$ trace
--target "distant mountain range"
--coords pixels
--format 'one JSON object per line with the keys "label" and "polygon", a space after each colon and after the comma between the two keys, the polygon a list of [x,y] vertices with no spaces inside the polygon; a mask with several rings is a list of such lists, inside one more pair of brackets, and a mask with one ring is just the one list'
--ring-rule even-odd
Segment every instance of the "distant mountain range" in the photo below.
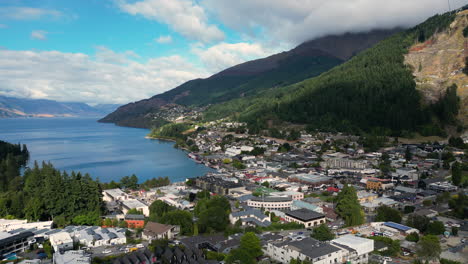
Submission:
{"label": "distant mountain range", "polygon": [[101,117],[117,109],[119,105],[113,104],[103,104],[92,106],[84,103],[72,102],[59,102],[51,100],[39,99],[29,99],[0,96],[0,118],[31,117]]}
{"label": "distant mountain range", "polygon": [[172,103],[188,106],[192,105],[201,106],[220,103],[234,99],[258,95],[271,88],[284,87],[321,74],[346,61],[360,52],[372,46],[381,40],[401,30],[395,29],[393,30],[376,30],[364,33],[349,33],[341,35],[323,37],[304,43],[289,51],[273,55],[266,58],[251,61],[234,66],[218,73],[206,79],[197,79],[189,81],[171,90],[148,99],[125,105],[99,121],[109,122],[124,126],[149,127],[153,126],[151,113],[158,110],[161,106]]}

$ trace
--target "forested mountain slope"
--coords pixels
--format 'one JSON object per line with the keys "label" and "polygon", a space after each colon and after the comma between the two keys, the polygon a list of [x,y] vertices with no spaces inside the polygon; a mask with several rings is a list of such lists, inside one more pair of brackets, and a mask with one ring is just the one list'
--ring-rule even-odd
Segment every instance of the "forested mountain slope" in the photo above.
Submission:
{"label": "forested mountain slope", "polygon": [[361,51],[366,49],[383,39],[400,30],[376,30],[365,33],[350,33],[337,36],[329,36],[306,42],[287,52],[283,52],[266,58],[247,62],[227,69],[206,79],[198,79],[187,82],[171,90],[148,99],[122,106],[118,110],[102,119],[101,122],[111,122],[127,126],[147,127],[151,126],[150,118],[147,114],[156,111],[163,105],[173,103],[184,105],[203,105],[214,104],[234,99],[256,95],[267,89],[287,86],[292,84],[318,75],[342,63]]}
{"label": "forested mountain slope", "polygon": [[435,33],[448,31],[457,16],[457,11],[440,15],[436,15],[416,27],[396,34],[354,57],[347,62],[321,75],[290,86],[275,90],[262,96],[244,98],[211,107],[204,115],[209,119],[213,119],[233,115],[248,123],[251,130],[257,131],[268,127],[275,123],[288,122],[311,125],[319,129],[349,131],[369,131],[376,128],[380,128],[400,134],[406,131],[419,131],[423,134],[442,134],[444,125],[456,125],[456,117],[458,113],[458,99],[454,88],[448,83],[443,86],[445,91],[441,92],[438,101],[431,104],[424,104],[420,93],[417,89],[412,66],[405,63],[405,55],[414,44],[432,41]]}

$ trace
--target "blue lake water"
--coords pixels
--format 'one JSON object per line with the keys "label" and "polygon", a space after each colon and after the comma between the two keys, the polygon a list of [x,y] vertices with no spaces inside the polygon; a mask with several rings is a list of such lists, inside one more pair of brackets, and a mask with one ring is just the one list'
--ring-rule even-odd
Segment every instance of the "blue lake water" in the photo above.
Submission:
{"label": "blue lake water", "polygon": [[57,168],[62,170],[87,172],[105,182],[112,180],[118,180],[124,176],[136,174],[141,181],[155,177],[163,177],[168,176],[173,182],[183,181],[187,178],[204,175],[212,169],[196,163],[187,157],[187,152],[173,148],[174,142],[144,139],[150,130],[143,129],[120,127],[110,124],[96,123],[96,119],[82,118],[18,118],[16,119],[0,119],[0,139],[8,142],[26,144],[31,154],[31,165],[35,161],[49,161]]}

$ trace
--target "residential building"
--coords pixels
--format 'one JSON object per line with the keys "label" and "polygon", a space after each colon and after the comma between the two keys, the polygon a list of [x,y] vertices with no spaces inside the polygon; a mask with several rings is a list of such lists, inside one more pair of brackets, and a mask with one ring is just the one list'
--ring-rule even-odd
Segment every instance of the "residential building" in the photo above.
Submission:
{"label": "residential building", "polygon": [[173,239],[175,235],[179,234],[179,226],[167,225],[154,222],[148,222],[145,227],[142,234],[142,238],[151,242],[152,240],[161,239]]}
{"label": "residential building", "polygon": [[50,242],[55,252],[58,252],[65,251],[73,249],[73,240],[69,233],[65,232],[61,232],[50,235],[49,238]]}
{"label": "residential building", "polygon": [[128,214],[127,216],[126,214],[124,220],[127,224],[128,228],[143,228],[145,224],[145,216],[143,215]]}
{"label": "residential building", "polygon": [[304,195],[302,192],[288,191],[284,191],[282,192],[272,192],[268,195],[275,197],[290,197],[294,200],[300,200],[304,199]]}
{"label": "residential building", "polygon": [[326,223],[326,220],[325,215],[306,209],[302,208],[304,209],[293,210],[295,211],[289,211],[285,212],[286,218],[285,216],[285,220],[289,222],[293,222],[301,224],[303,224],[305,228],[308,228],[318,226],[318,225]]}
{"label": "residential building", "polygon": [[69,250],[71,251],[61,252],[55,252],[53,256],[53,263],[56,264],[90,264],[91,262],[91,257],[86,255],[84,251],[82,250]]}
{"label": "residential building", "polygon": [[289,176],[288,180],[292,182],[297,182],[311,186],[319,186],[323,184],[332,184],[333,182],[333,178],[326,176],[322,174],[306,174],[302,173],[304,174],[294,174],[290,176]]}
{"label": "residential building", "polygon": [[298,259],[302,261],[308,261],[315,264],[343,263],[346,258],[348,251],[342,248],[338,247],[326,242],[321,242],[312,238],[305,238],[301,240],[296,240],[284,239],[267,243],[266,247],[265,254],[269,256],[274,260],[283,263],[289,263],[293,259]]}
{"label": "residential building", "polygon": [[269,210],[267,211],[274,210],[290,210],[293,201],[291,197],[275,197],[267,196],[265,197],[253,197],[247,201],[247,205],[250,207],[260,209]]}
{"label": "residential building", "polygon": [[298,200],[294,200],[292,204],[291,209],[292,210],[302,209],[302,208],[306,209],[320,213],[323,213],[323,211],[322,207],[309,203],[302,201]]}
{"label": "residential building", "polygon": [[0,232],[0,260],[11,254],[15,253],[24,252],[29,246],[32,242],[34,238],[34,234],[28,231],[24,231],[16,234],[13,234],[5,232]]}
{"label": "residential building", "polygon": [[103,199],[105,202],[120,201],[126,200],[129,199],[129,195],[121,190],[122,189],[115,188],[117,189],[113,189],[103,190]]}
{"label": "residential building", "polygon": [[244,211],[234,212],[229,215],[229,218],[232,225],[236,224],[236,222],[240,220],[242,226],[256,226],[265,227],[271,225],[270,218],[257,209],[252,209]]}
{"label": "residential building", "polygon": [[372,178],[367,178],[366,187],[367,189],[376,190],[385,190],[393,187],[393,182],[392,184],[391,180],[386,179]]}
{"label": "residential building", "polygon": [[26,230],[31,229],[51,229],[52,227],[53,221],[34,222],[28,223],[27,220],[7,219],[0,219],[0,232],[7,232],[18,229],[22,229]]}
{"label": "residential building", "polygon": [[338,247],[344,246],[354,250],[348,250],[350,251],[347,258],[347,262],[360,264],[363,263],[368,263],[368,259],[370,254],[374,249],[374,240],[355,236],[353,235],[345,235],[332,240],[332,244]]}
{"label": "residential building", "polygon": [[358,200],[361,204],[364,203],[368,202],[372,202],[373,200],[378,198],[378,194],[370,192],[369,192],[362,190],[357,192]]}
{"label": "residential building", "polygon": [[228,181],[224,180],[221,178],[213,176],[204,176],[206,177],[201,177],[195,178],[195,182],[197,187],[220,195],[229,195],[235,192],[242,192],[246,189],[243,185],[232,181]]}
{"label": "residential building", "polygon": [[117,258],[113,260],[112,264],[151,264],[156,263],[159,261],[154,253],[147,249],[142,249],[123,256]]}
{"label": "residential building", "polygon": [[124,200],[120,202],[122,212],[125,214],[127,214],[129,210],[134,209],[135,209],[143,213],[144,216],[148,217],[149,215],[149,208],[147,205],[140,201],[136,199],[127,199],[129,200]]}

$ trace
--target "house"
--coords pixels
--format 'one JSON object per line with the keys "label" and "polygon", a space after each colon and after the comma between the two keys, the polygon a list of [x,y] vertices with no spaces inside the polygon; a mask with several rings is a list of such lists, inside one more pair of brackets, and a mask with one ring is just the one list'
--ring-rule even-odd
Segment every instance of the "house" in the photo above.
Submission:
{"label": "house", "polygon": [[128,228],[143,228],[145,224],[145,216],[143,215],[127,214],[126,216],[125,214],[124,220],[127,224]]}
{"label": "house", "polygon": [[50,235],[49,238],[50,242],[55,252],[65,251],[73,249],[73,240],[69,233],[65,232],[60,232]]}
{"label": "house", "polygon": [[344,246],[344,249],[349,248],[353,249],[354,251],[353,253],[350,249],[350,253],[348,256],[347,261],[354,263],[368,263],[368,259],[370,254],[374,249],[374,240],[369,239],[355,236],[353,235],[345,235],[332,240],[332,244],[338,247]]}
{"label": "house", "polygon": [[298,240],[284,239],[276,241],[268,242],[266,246],[265,254],[272,258],[272,259],[281,263],[289,263],[293,259],[298,259],[312,263],[319,264],[342,263],[348,254],[348,251],[344,249],[325,242],[321,242],[312,238],[303,238],[305,239]]}
{"label": "house", "polygon": [[102,195],[103,193],[103,201],[107,202],[120,201],[126,200],[129,199],[130,196],[126,193],[124,192],[120,189],[116,188],[117,189],[113,189],[103,190]]}
{"label": "house", "polygon": [[325,206],[321,206],[321,207],[323,211],[324,216],[325,214],[326,220],[327,220],[331,222],[336,221],[338,219],[338,215],[333,208]]}
{"label": "house", "polygon": [[379,207],[383,205],[394,208],[399,206],[401,204],[400,203],[394,200],[387,197],[380,197],[376,199],[375,199],[371,202],[362,203],[361,205],[365,212],[369,212],[369,213],[373,212]]}
{"label": "house", "polygon": [[256,209],[251,209],[249,210],[230,213],[229,218],[232,225],[236,224],[236,222],[240,220],[243,226],[247,225],[250,226],[258,226],[265,227],[270,225],[271,223],[269,217],[263,214],[260,210]]}
{"label": "house", "polygon": [[393,187],[393,183],[388,179],[371,178],[367,178],[366,187],[367,189],[374,190],[385,190]]}
{"label": "house", "polygon": [[357,192],[358,200],[361,204],[364,203],[368,202],[372,202],[373,200],[378,198],[378,194],[370,192],[369,192],[362,190]]}
{"label": "house", "polygon": [[22,252],[26,251],[28,249],[34,238],[34,234],[30,231],[26,231],[15,234],[4,232],[0,232],[0,261],[6,256],[10,254]]}
{"label": "house", "polygon": [[147,205],[140,201],[136,199],[131,199],[127,200],[121,201],[121,209],[125,215],[130,210],[135,209],[143,213],[144,216],[148,217],[149,215],[149,208]]}
{"label": "house", "polygon": [[69,250],[71,251],[61,252],[55,252],[53,256],[53,264],[71,264],[69,263],[78,264],[90,264],[91,262],[91,257],[85,254],[86,253],[82,250]]}
{"label": "house", "polygon": [[232,181],[228,181],[223,179],[219,177],[211,176],[203,176],[205,177],[201,177],[195,178],[195,183],[197,187],[220,195],[229,195],[236,192],[241,192],[245,191],[245,187],[241,184]]}
{"label": "house", "polygon": [[151,242],[152,240],[163,239],[173,239],[179,232],[179,226],[167,225],[154,222],[148,222],[145,227],[142,234],[142,238]]}
{"label": "house", "polygon": [[156,255],[147,249],[142,249],[144,250],[139,250],[123,256],[117,258],[113,260],[112,264],[150,264],[157,263],[157,259]]}
{"label": "house", "polygon": [[415,214],[421,216],[425,216],[429,218],[432,218],[437,216],[438,214],[438,212],[430,209],[421,209],[416,211],[412,214]]}
{"label": "house", "polygon": [[297,210],[284,212],[286,216],[285,219],[288,222],[293,222],[301,224],[303,224],[305,228],[308,228],[318,226],[318,225],[326,223],[326,219],[324,215],[307,209],[299,209]]}

